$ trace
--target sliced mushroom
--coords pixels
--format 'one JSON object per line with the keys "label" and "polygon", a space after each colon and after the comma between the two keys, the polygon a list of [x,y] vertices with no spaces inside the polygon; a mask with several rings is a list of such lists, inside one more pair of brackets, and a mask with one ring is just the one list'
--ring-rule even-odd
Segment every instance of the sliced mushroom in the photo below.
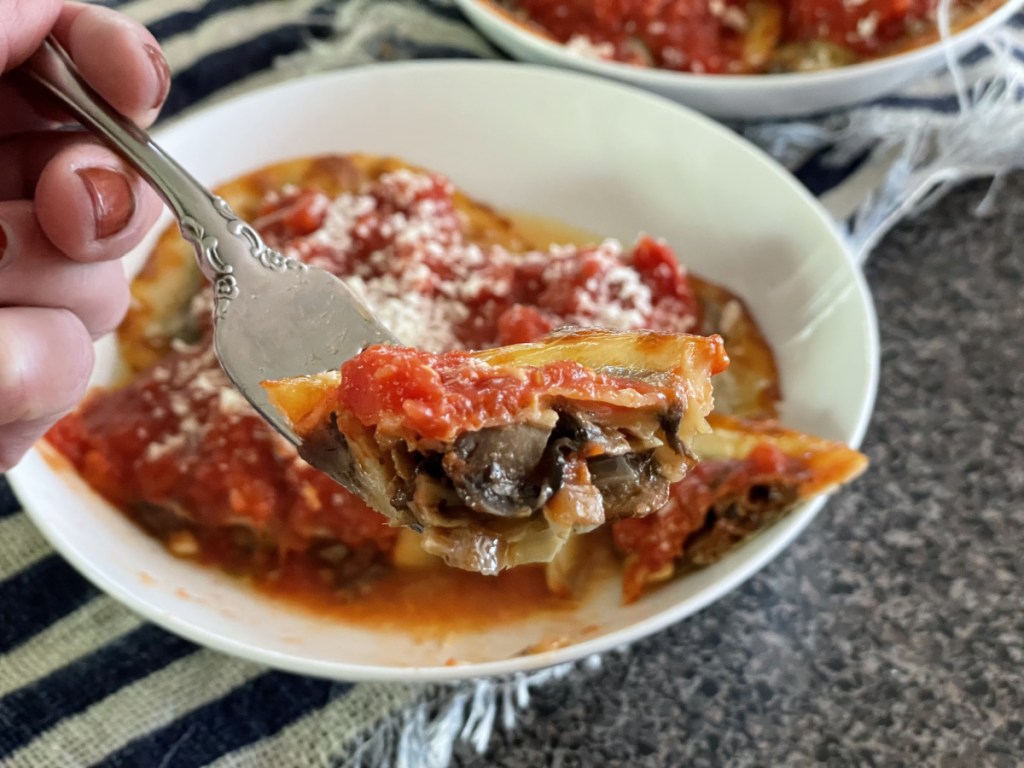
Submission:
{"label": "sliced mushroom", "polygon": [[618,455],[629,452],[631,448],[629,441],[619,430],[609,427],[603,427],[595,423],[591,414],[573,409],[564,409],[559,412],[559,418],[554,432],[569,441],[569,445],[573,451],[582,451],[585,447],[599,450],[595,452],[611,455]]}
{"label": "sliced mushroom", "polygon": [[543,506],[554,492],[542,464],[551,434],[551,430],[527,424],[517,425],[489,428],[462,435],[443,459],[443,467],[461,500],[469,507],[478,512],[499,517],[528,517]]}
{"label": "sliced mushroom", "polygon": [[668,484],[660,475],[651,453],[617,456],[601,456],[588,460],[587,465],[593,484],[600,492],[604,500],[606,518],[610,520],[627,515],[644,515],[664,505],[668,498]]}
{"label": "sliced mushroom", "polygon": [[677,402],[671,406],[668,410],[659,417],[659,423],[664,433],[667,444],[674,452],[681,456],[692,457],[692,452],[683,444],[678,435],[678,433],[684,412],[683,406]]}

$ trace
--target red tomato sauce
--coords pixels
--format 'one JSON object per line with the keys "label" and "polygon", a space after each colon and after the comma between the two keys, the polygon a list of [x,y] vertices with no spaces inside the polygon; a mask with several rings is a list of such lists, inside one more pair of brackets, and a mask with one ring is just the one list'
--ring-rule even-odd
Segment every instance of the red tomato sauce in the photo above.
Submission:
{"label": "red tomato sauce", "polygon": [[[939,0],[864,0],[855,4],[844,0],[789,0],[786,4],[786,35],[788,39],[798,41],[826,40],[834,45],[847,48],[865,58],[884,52],[886,47],[905,39],[925,24],[934,24]],[[953,5],[969,6],[970,2],[954,2]]]}
{"label": "red tomato sauce", "polygon": [[[796,68],[816,68],[846,64],[910,47],[917,39],[923,45],[935,31],[938,0],[677,0],[516,0],[509,4],[555,39],[586,54],[637,65],[688,72],[741,74]],[[773,53],[795,43],[826,43],[846,54],[815,65],[813,53],[808,52],[805,64],[795,67],[781,64]],[[985,3],[978,0],[952,0],[954,17],[977,15]]]}
{"label": "red tomato sauce", "polygon": [[359,554],[365,565],[390,551],[397,533],[358,498],[300,460],[289,445],[268,426],[229,385],[207,346],[173,353],[120,390],[94,392],[78,410],[61,421],[48,433],[48,441],[64,455],[93,488],[172,546],[183,547],[212,560],[230,561],[229,555],[247,552],[259,563],[337,543]]}
{"label": "red tomato sauce", "polygon": [[746,3],[741,0],[722,0],[717,3],[704,0],[575,0],[517,0],[515,5],[560,42],[574,44],[587,40],[594,48],[592,53],[631,64],[655,66],[659,68],[711,73],[746,72],[751,68],[744,60],[744,10]]}
{"label": "red tomato sauce", "polygon": [[[717,460],[704,460],[697,463],[684,479],[672,486],[668,503],[653,515],[617,521],[611,525],[614,547],[620,554],[632,556],[642,574],[655,574],[672,565],[686,550],[691,539],[705,529],[709,522],[709,512],[719,504],[741,498],[759,486],[777,489],[789,487],[794,490],[808,477],[809,468],[801,459],[788,456],[769,442],[762,442],[755,447],[745,459]],[[624,583],[624,592],[628,600],[635,599],[642,587],[627,573]]]}
{"label": "red tomato sauce", "polygon": [[330,615],[351,623],[358,623],[378,629],[411,630],[423,640],[442,638],[451,633],[480,630],[543,614],[556,614],[571,611],[579,605],[579,600],[556,596],[547,587],[543,566],[521,566],[490,577],[444,566],[406,569],[382,568],[373,574],[372,580],[365,578],[338,586],[336,578],[327,577],[307,558],[292,558],[276,572],[274,578],[258,582],[260,589],[274,597],[287,600],[313,613]]}
{"label": "red tomato sauce", "polygon": [[598,393],[626,389],[651,397],[652,405],[667,399],[661,388],[633,379],[626,380],[603,374],[570,361],[560,361],[543,366],[522,368],[512,371],[483,363],[467,353],[458,351],[436,354],[404,347],[374,346],[341,365],[340,403],[365,426],[404,425],[423,438],[450,441],[460,433],[513,421],[518,414],[534,405],[540,396],[552,391],[571,391],[577,397],[598,398]]}

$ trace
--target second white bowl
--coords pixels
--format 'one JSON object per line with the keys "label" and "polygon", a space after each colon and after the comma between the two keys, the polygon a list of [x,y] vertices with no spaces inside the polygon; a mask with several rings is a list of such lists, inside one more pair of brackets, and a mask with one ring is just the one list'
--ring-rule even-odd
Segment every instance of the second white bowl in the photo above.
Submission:
{"label": "second white bowl", "polygon": [[942,65],[948,52],[954,56],[960,56],[977,44],[984,35],[1005,22],[1024,5],[1024,0],[1010,0],[976,24],[952,36],[945,44],[937,42],[898,55],[820,72],[748,75],[704,75],[647,68],[579,56],[558,43],[528,29],[481,0],[455,0],[467,18],[500,49],[523,61],[578,70],[628,83],[667,97],[718,118],[749,120],[793,117],[828,111],[877,98],[892,92]]}

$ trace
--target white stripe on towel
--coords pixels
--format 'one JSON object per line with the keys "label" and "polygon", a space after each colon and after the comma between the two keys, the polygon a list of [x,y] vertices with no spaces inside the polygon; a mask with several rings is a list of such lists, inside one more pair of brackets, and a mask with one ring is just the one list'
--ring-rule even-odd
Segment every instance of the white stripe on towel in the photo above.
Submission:
{"label": "white stripe on towel", "polygon": [[0,580],[8,579],[53,551],[26,514],[19,513],[0,520]]}
{"label": "white stripe on towel", "polygon": [[124,687],[80,713],[64,719],[9,756],[7,766],[85,766],[94,764],[132,741],[167,725],[205,704],[221,698],[237,687],[264,672],[265,668],[211,651],[199,651],[174,662],[144,678]]}
{"label": "white stripe on towel", "polygon": [[[350,693],[334,700],[326,706],[303,717],[272,736],[225,755],[205,768],[277,768],[283,765],[327,764],[352,749],[354,737],[381,720],[395,716],[400,709],[408,705],[422,689],[413,685],[364,683],[355,686]],[[323,762],[312,763],[313,755]]]}
{"label": "white stripe on towel", "polygon": [[0,657],[0,698],[50,674],[99,649],[122,635],[139,627],[143,622],[138,616],[111,598],[102,596],[94,598],[65,617],[32,637],[31,641]]}
{"label": "white stripe on towel", "polygon": [[[251,7],[245,6],[220,13],[206,21],[192,31],[174,36],[163,43],[162,48],[172,72],[177,74],[210,54],[239,45],[260,35],[290,24],[306,24],[311,19],[309,12],[323,0],[289,0],[285,2],[262,5],[256,14]],[[331,16],[326,17],[329,24]]]}

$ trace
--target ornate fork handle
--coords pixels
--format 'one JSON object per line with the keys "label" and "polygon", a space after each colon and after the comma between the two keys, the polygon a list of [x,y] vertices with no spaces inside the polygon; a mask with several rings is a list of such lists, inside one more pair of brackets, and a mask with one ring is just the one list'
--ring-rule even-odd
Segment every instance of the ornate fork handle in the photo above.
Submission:
{"label": "ornate fork handle", "polygon": [[217,221],[218,228],[225,227],[230,237],[224,241],[235,247],[222,247],[222,242],[216,235],[217,230],[209,231],[203,222],[210,224],[210,216],[203,219],[183,213],[178,215],[179,225],[183,236],[193,245],[201,268],[214,284],[215,300],[214,319],[218,320],[224,317],[232,300],[239,295],[239,283],[236,273],[237,258],[231,259],[232,254],[237,257],[239,244],[246,249],[254,262],[245,260],[244,264],[251,267],[254,263],[271,272],[280,272],[288,269],[305,270],[308,266],[267,246],[256,230],[237,216],[224,199],[211,194],[206,194],[210,207],[223,217],[223,222]]}
{"label": "ornate fork handle", "polygon": [[158,192],[170,208],[179,222],[183,236],[193,245],[201,272],[213,283],[216,296],[215,319],[223,318],[242,287],[281,271],[306,269],[305,265],[268,247],[256,231],[236,215],[225,200],[214,195],[164,152],[145,132],[113,110],[80,78],[66,53],[54,39],[49,37],[21,70],[23,75],[45,90],[79,121],[94,132],[132,165]]}

